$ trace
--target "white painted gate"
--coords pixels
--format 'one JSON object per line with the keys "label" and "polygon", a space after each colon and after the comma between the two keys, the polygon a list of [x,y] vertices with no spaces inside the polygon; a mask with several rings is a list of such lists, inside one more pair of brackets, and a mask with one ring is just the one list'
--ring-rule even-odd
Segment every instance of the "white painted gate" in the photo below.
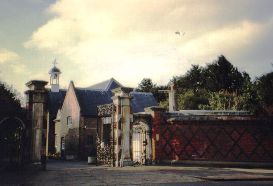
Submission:
{"label": "white painted gate", "polygon": [[147,153],[146,146],[147,145],[146,132],[145,128],[142,126],[134,126],[133,129],[132,141],[133,153],[133,161],[141,164],[145,164],[146,154]]}

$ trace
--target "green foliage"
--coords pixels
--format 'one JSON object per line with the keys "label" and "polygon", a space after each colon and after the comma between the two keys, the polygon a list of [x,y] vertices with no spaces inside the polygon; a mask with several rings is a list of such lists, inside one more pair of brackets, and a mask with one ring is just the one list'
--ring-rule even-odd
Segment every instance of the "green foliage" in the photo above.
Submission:
{"label": "green foliage", "polygon": [[163,100],[159,102],[159,106],[160,106],[166,109],[167,111],[169,107],[169,103],[167,99],[166,99],[164,100]]}
{"label": "green foliage", "polygon": [[217,92],[211,92],[209,98],[208,97],[209,105],[204,106],[203,109],[216,110],[240,110],[240,106],[241,96],[237,95],[235,94],[237,93],[230,93],[227,91],[221,91]]}
{"label": "green foliage", "polygon": [[264,75],[263,75],[255,81],[255,85],[257,90],[258,100],[262,105],[259,107],[265,109],[267,113],[273,114],[273,72],[271,72]]}
{"label": "green foliage", "polygon": [[[249,74],[245,72],[241,72],[235,67],[222,55],[213,62],[208,64],[204,67],[197,65],[192,65],[191,69],[187,71],[184,75],[173,77],[170,82],[174,83],[178,89],[177,94],[178,109],[199,109],[222,110],[246,110],[258,114],[263,114],[265,110],[273,113],[273,72],[263,75],[254,82],[252,82]],[[139,91],[143,91],[152,92],[161,106],[168,109],[168,94],[159,92],[158,90],[166,90],[170,88],[166,86],[159,87],[152,83],[152,80],[148,78],[144,78],[138,87]]]}
{"label": "green foliage", "polygon": [[[169,89],[168,86],[156,86],[152,92],[156,99],[158,103],[166,101],[168,98],[168,94],[166,93],[160,92],[160,90],[165,90]],[[168,104],[168,101],[167,102]]]}
{"label": "green foliage", "polygon": [[257,89],[261,100],[265,106],[269,106],[273,105],[273,72],[266,74],[261,76],[261,77],[256,80]]}
{"label": "green foliage", "polygon": [[240,109],[249,111],[252,113],[256,113],[263,112],[262,110],[262,106],[261,106],[258,94],[257,89],[255,84],[251,82],[251,80],[248,74],[247,73],[243,73],[244,81],[240,98]]}
{"label": "green foliage", "polygon": [[204,105],[207,105],[208,103],[207,94],[206,90],[202,89],[197,91],[191,90],[193,89],[188,89],[177,95],[178,110],[188,109],[191,110],[197,110],[201,108],[203,104]]}
{"label": "green foliage", "polygon": [[156,99],[158,103],[159,102],[163,101],[167,99],[167,94],[165,93],[159,92],[159,90],[166,90],[169,88],[166,86],[158,86],[152,82],[153,81],[149,78],[144,78],[139,84],[137,90],[137,91],[144,92],[152,92]]}
{"label": "green foliage", "polygon": [[216,61],[210,64],[209,63],[205,69],[204,67],[203,75],[205,83],[205,87],[204,88],[213,92],[221,91],[222,90],[226,90],[230,92],[235,92],[241,91],[244,82],[243,75],[242,73],[238,71],[238,69],[231,64],[222,54]]}
{"label": "green foliage", "polygon": [[0,110],[10,111],[18,109],[22,108],[21,107],[20,100],[19,100],[16,92],[13,88],[2,82],[0,82]]}
{"label": "green foliage", "polygon": [[239,72],[237,68],[235,68],[222,54],[215,62],[209,64],[205,67],[201,67],[197,65],[192,65],[192,68],[183,76],[174,77],[173,81],[174,81],[178,88],[185,89],[192,89],[195,93],[199,89],[205,89],[213,92],[217,92],[223,90],[231,92],[241,92],[244,81],[244,77],[243,73]]}
{"label": "green foliage", "polygon": [[139,84],[137,90],[141,92],[153,92],[156,86],[156,84],[153,84],[152,80],[149,78],[144,78]]}
{"label": "green foliage", "polygon": [[256,101],[255,90],[249,76],[246,72],[239,72],[237,68],[232,65],[222,54],[217,60],[212,63],[208,64],[204,67],[201,67],[197,65],[192,65],[192,68],[183,76],[175,77],[173,80],[176,84],[178,88],[184,90],[178,96],[178,109],[199,109],[222,110],[238,110],[245,109],[250,111],[255,112],[257,100]]}
{"label": "green foliage", "polygon": [[192,68],[188,71],[187,72],[184,76],[178,77],[174,77],[173,81],[176,85],[176,86],[181,88],[184,89],[191,89],[195,92],[199,90],[197,89],[203,88],[205,83],[204,80],[204,76],[203,78],[204,73],[203,72],[203,68],[197,65],[192,65]]}

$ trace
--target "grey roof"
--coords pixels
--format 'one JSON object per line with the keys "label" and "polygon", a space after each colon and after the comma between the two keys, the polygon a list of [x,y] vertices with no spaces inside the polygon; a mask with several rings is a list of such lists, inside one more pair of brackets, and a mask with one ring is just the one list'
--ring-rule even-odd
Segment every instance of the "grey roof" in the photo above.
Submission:
{"label": "grey roof", "polygon": [[110,79],[97,84],[90,86],[84,89],[97,90],[101,90],[108,91],[118,87],[123,87],[120,83],[113,78]]}
{"label": "grey roof", "polygon": [[111,103],[112,103],[112,98],[111,100],[112,95],[110,91],[89,90],[85,89],[77,89],[76,87],[76,93],[79,104],[80,104],[81,112],[82,115],[95,116],[97,115],[97,106],[100,105]]}
{"label": "grey roof", "polygon": [[133,112],[133,113],[142,112],[144,111],[144,108],[154,106],[158,106],[158,104],[154,97],[152,93],[140,92],[131,92],[130,94],[133,98],[131,104]]}
{"label": "grey roof", "polygon": [[[111,79],[95,85],[91,86],[87,88],[75,88],[76,95],[81,109],[81,114],[87,116],[97,116],[97,106],[100,105],[112,103],[114,101],[110,98],[114,95],[111,90],[118,87],[122,87],[123,86],[114,79],[112,77]],[[130,94],[133,98],[131,104],[133,113],[143,112],[145,107],[156,106],[158,105],[152,93],[138,92],[131,92]],[[59,109],[62,105],[66,94],[66,90],[61,90],[58,92],[49,92],[49,111],[51,115],[55,117]]]}
{"label": "grey roof", "polygon": [[49,101],[48,105],[49,107],[49,112],[52,117],[55,117],[58,111],[58,109],[60,109],[62,105],[66,94],[66,90],[61,89],[61,90],[58,91],[60,92],[53,92],[49,91],[48,95]]}
{"label": "grey roof", "polygon": [[[108,104],[113,102],[111,98],[114,94],[110,91],[89,90],[85,89],[77,89],[76,87],[76,93],[81,109],[81,114],[88,116],[96,116],[97,114],[97,106],[99,105]],[[152,93],[136,92],[131,92],[130,94],[133,98],[131,104],[133,113],[142,112],[144,111],[144,108],[152,106],[156,106],[158,105]]]}

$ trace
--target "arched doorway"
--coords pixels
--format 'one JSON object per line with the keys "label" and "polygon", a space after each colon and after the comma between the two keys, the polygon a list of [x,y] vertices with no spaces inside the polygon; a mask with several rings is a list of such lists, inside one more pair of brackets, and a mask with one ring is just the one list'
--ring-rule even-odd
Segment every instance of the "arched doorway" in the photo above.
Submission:
{"label": "arched doorway", "polygon": [[0,156],[0,161],[2,165],[19,165],[21,164],[23,159],[24,139],[25,125],[22,120],[16,117],[7,117],[0,120],[0,147],[1,151]]}
{"label": "arched doorway", "polygon": [[147,124],[142,122],[140,122],[138,123],[133,125],[132,134],[132,154],[133,160],[135,163],[146,164],[147,162],[150,158],[151,153],[150,130]]}

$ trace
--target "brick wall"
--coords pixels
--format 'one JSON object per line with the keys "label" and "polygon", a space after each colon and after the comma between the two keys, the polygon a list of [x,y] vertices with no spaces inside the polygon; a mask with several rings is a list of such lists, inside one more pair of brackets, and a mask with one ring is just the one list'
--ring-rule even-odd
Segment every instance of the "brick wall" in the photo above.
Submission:
{"label": "brick wall", "polygon": [[[80,140],[79,149],[80,159],[86,159],[91,153],[92,150],[93,152],[96,148],[96,142],[97,128],[97,124],[99,127],[98,132],[101,133],[101,120],[97,120],[97,118],[85,117],[81,117],[80,126],[80,137],[79,142]],[[98,125],[97,123],[98,121]]]}
{"label": "brick wall", "polygon": [[273,121],[255,118],[243,119],[226,118],[223,120],[194,120],[166,121],[169,120],[158,113],[154,113],[153,118],[153,133],[152,137],[155,142],[155,155],[154,160],[190,160],[221,161],[244,162],[273,162]]}

